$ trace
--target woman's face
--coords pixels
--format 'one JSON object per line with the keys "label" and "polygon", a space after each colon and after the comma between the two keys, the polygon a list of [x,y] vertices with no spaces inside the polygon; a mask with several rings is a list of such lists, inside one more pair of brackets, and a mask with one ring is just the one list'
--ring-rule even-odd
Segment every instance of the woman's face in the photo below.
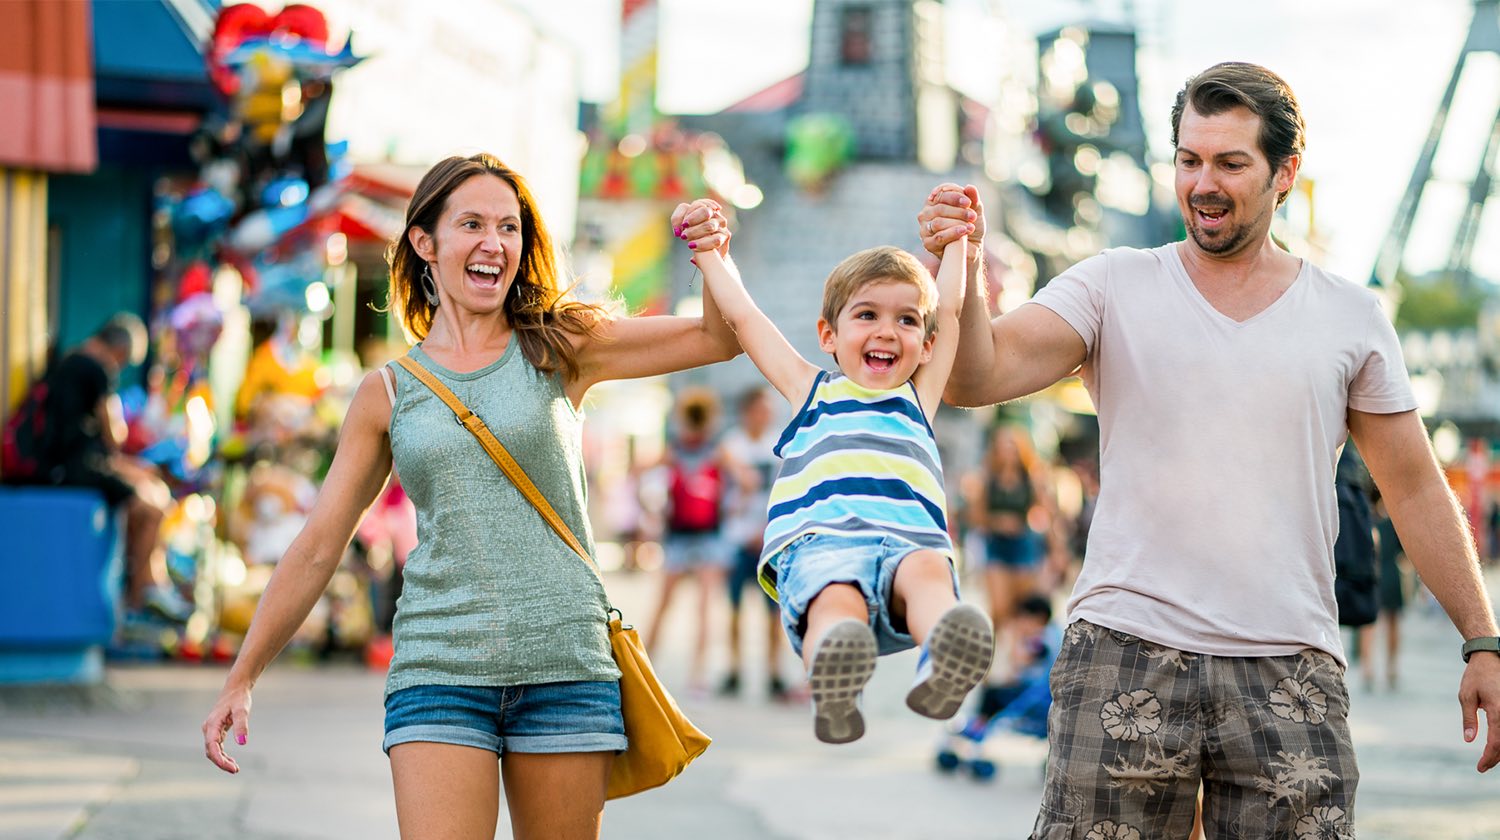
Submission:
{"label": "woman's face", "polygon": [[524,243],[520,203],[515,190],[498,176],[477,175],[460,184],[448,197],[430,237],[413,227],[413,244],[421,258],[431,265],[431,272],[438,289],[442,306],[457,306],[472,312],[483,313],[499,311],[516,277]]}
{"label": "woman's face", "polygon": [[998,430],[991,439],[991,454],[995,463],[1001,465],[1008,465],[1019,461],[1019,451],[1014,438],[1008,430]]}

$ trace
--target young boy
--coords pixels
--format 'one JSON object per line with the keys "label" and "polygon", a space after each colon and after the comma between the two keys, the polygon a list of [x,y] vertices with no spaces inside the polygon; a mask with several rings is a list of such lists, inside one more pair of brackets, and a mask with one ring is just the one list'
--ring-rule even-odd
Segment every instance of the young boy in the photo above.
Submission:
{"label": "young boy", "polygon": [[818,329],[820,348],[834,357],[836,371],[824,371],[801,357],[750,298],[735,268],[714,252],[697,255],[707,288],[748,354],[769,382],[798,410],[774,448],[783,466],[771,492],[769,517],[759,569],[760,584],[780,602],[783,624],[793,648],[803,657],[813,701],[815,736],[826,743],[845,743],[861,738],[865,728],[858,701],[880,655],[921,645],[917,677],[905,701],[915,712],[936,719],[949,719],[991,665],[994,631],[982,610],[958,603],[939,454],[930,425],[954,360],[965,274],[965,240],[945,249],[936,285],[917,259],[893,247],[869,248],[842,261],[827,278]]}

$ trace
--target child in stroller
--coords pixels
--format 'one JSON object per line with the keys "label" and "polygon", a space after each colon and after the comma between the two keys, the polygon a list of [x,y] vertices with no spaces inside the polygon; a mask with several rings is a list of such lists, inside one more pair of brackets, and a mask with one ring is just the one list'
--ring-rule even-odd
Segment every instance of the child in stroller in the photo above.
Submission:
{"label": "child in stroller", "polygon": [[952,773],[965,768],[977,780],[989,780],[997,773],[997,764],[983,754],[982,745],[987,736],[997,728],[1004,727],[1016,732],[1045,739],[1047,734],[1047,717],[1051,702],[1049,682],[1050,671],[1061,647],[1062,633],[1051,621],[1053,613],[1050,601],[1042,595],[1031,595],[1021,603],[1011,625],[1013,647],[1011,656],[1013,678],[1005,683],[982,686],[978,708],[961,726],[946,732],[936,753],[936,765],[939,772]]}

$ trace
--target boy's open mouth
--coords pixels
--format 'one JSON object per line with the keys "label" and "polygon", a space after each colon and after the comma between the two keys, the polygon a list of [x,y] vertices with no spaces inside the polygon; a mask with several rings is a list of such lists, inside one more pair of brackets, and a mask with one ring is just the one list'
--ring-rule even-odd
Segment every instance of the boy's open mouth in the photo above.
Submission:
{"label": "boy's open mouth", "polygon": [[882,373],[891,369],[894,365],[897,358],[895,354],[883,351],[868,351],[863,356],[866,366],[875,372]]}

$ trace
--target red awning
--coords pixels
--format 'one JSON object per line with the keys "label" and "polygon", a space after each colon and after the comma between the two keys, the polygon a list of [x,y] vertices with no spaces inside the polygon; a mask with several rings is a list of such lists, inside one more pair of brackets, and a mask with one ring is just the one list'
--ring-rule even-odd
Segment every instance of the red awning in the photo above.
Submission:
{"label": "red awning", "polygon": [[0,131],[0,166],[67,172],[90,172],[97,166],[97,152],[89,2],[57,2],[53,0],[5,0],[0,3],[0,114],[5,114],[6,124]]}

